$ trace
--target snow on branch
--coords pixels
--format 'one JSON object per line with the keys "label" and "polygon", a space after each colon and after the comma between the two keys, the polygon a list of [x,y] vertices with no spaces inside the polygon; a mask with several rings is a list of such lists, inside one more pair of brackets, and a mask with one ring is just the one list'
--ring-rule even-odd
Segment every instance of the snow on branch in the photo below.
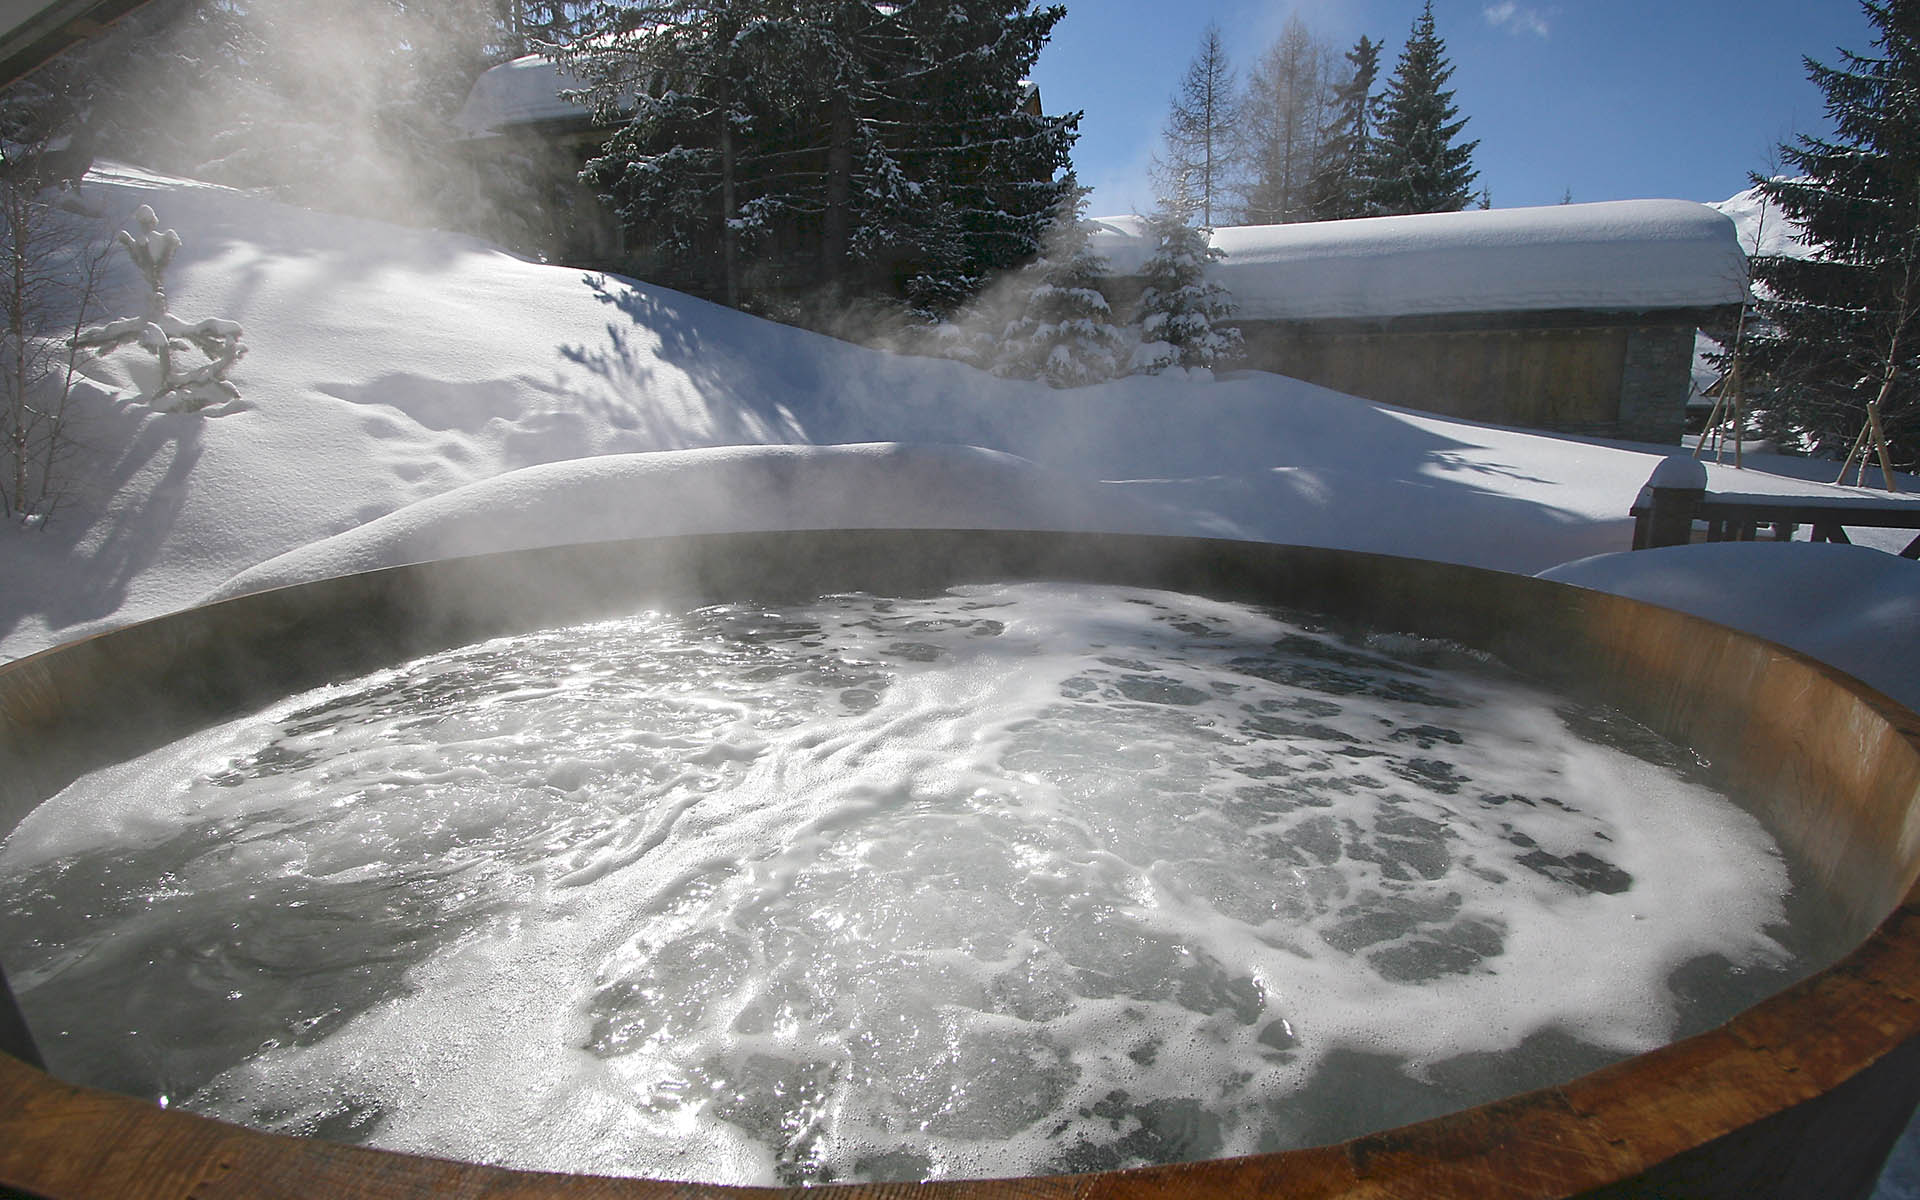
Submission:
{"label": "snow on branch", "polygon": [[[115,239],[126,251],[150,289],[144,313],[81,330],[70,342],[71,348],[103,355],[125,346],[136,345],[154,355],[158,363],[157,379],[151,394],[142,398],[156,406],[172,394],[180,396],[180,410],[196,411],[209,405],[219,393],[237,400],[239,392],[226,376],[244,352],[241,326],[234,321],[215,318],[192,322],[171,314],[164,290],[164,273],[182,243],[174,229],[161,230],[153,208],[142,204],[134,214],[140,233],[122,230]],[[177,362],[174,355],[195,348],[208,360],[194,365]]]}

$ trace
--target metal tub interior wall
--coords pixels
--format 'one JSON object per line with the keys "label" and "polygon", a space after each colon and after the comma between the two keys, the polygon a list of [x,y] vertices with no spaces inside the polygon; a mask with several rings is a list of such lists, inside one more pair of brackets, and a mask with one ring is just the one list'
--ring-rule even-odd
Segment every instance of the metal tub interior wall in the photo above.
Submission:
{"label": "metal tub interior wall", "polygon": [[[1920,1092],[1920,717],[1855,682],[1782,648],[1667,610],[1520,576],[1356,553],[1192,539],[951,531],[830,531],[658,539],[443,561],[241,597],[96,637],[0,667],[0,834],[82,771],[138,753],[299,689],[419,653],[505,632],[646,608],[725,600],[801,598],[835,590],[913,595],[976,579],[1073,579],[1159,587],[1316,610],[1367,627],[1455,638],[1587,699],[1609,702],[1704,757],[1829,891],[1857,946],[1835,965],[1708,1032],[1558,1086],[1332,1146],[1096,1175],[915,1185],[917,1198],[1285,1195],[1289,1197],[1864,1197]],[[232,1196],[747,1197],[777,1192],[513,1171],[263,1134],[55,1080],[0,1053],[0,1184],[37,1196],[172,1200]],[[904,1194],[898,1184],[806,1189],[821,1199]]]}

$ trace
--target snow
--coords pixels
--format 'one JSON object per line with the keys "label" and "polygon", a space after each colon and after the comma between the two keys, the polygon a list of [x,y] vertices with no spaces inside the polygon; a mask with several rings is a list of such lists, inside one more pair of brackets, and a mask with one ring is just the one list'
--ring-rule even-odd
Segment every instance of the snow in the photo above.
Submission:
{"label": "snow", "polygon": [[[73,464],[74,498],[41,528],[0,528],[0,659],[254,587],[442,555],[661,532],[923,524],[1162,531],[1373,550],[1534,574],[1666,603],[1794,645],[1908,703],[1919,703],[1920,565],[1892,556],[1909,531],[1860,531],[1861,546],[1696,546],[1630,553],[1632,500],[1673,448],[1542,435],[1396,409],[1265,373],[1170,372],[1070,390],[995,377],[953,362],[890,355],[770,323],[646,285],[528,262],[471,238],[305,212],[237,191],[101,165],[84,185],[88,201],[120,221],[148,202],[181,234],[167,295],[188,311],[222,311],[247,329],[251,352],[233,372],[244,399],[202,413],[158,412],[138,402],[124,354],[94,365],[76,392],[83,454]],[[1221,231],[1222,246],[1272,287],[1239,292],[1244,314],[1357,315],[1364,312],[1725,302],[1738,255],[1728,218],[1672,201],[1352,222],[1332,231]],[[1830,484],[1833,464],[1748,454],[1746,469],[1705,464],[1711,490],[1801,496],[1862,496]],[[109,312],[145,291],[128,269],[104,299]]]}
{"label": "snow", "polygon": [[562,98],[561,92],[584,88],[584,81],[539,54],[529,54],[498,65],[481,74],[473,86],[461,110],[454,118],[454,125],[467,139],[499,135],[512,126],[548,121],[584,119],[588,112],[582,104]]}
{"label": "snow", "polygon": [[[1582,309],[1616,311],[1717,306],[1740,303],[1746,286],[1745,264],[1733,221],[1708,206],[1686,201],[1656,199],[1386,217],[1344,221],[1214,229],[1211,244],[1226,257],[1208,268],[1208,277],[1232,293],[1241,320],[1357,319],[1428,315]],[[1117,274],[1138,274],[1151,248],[1138,217],[1099,217],[1092,244]]]}
{"label": "snow", "polygon": [[1687,454],[1675,454],[1668,457],[1655,467],[1647,482],[1647,487],[1663,489],[1704,490],[1707,486],[1709,473],[1702,462]]}
{"label": "snow", "polygon": [[1786,218],[1777,205],[1766,203],[1758,188],[1750,188],[1724,201],[1708,206],[1732,219],[1735,226],[1738,243],[1748,255],[1805,257],[1811,253],[1798,225]]}
{"label": "snow", "polygon": [[[74,463],[82,490],[41,529],[0,531],[0,656],[20,656],[83,634],[241,590],[448,554],[655,533],[845,525],[1133,529],[1354,548],[1529,573],[1629,546],[1633,498],[1673,448],[1541,435],[1392,408],[1265,373],[1169,372],[1069,390],[995,377],[958,363],[886,354],[742,315],[659,288],[525,261],[472,238],[310,213],[235,191],[103,165],[85,186],[92,204],[123,217],[147,202],[181,235],[168,294],[182,308],[226,313],[247,329],[251,352],[233,372],[244,399],[201,414],[156,412],[135,400],[134,357],[109,356],[79,389],[88,459]],[[1749,455],[1747,469],[1706,465],[1713,490],[1803,496],[1862,495],[1795,472],[1831,474],[1832,465]],[[1861,530],[1859,542],[1896,550],[1911,534]],[[126,267],[107,309],[145,290]],[[1844,619],[1852,589],[1811,583],[1834,597]]]}
{"label": "snow", "polygon": [[[1767,203],[1756,187],[1709,206],[1728,217],[1734,224],[1738,244],[1748,257],[1775,256],[1806,257],[1812,253],[1797,224],[1787,219],[1777,206]],[[1720,368],[1708,357],[1723,350],[1717,340],[1702,334],[1697,337],[1692,372],[1694,405],[1711,406],[1711,400],[1705,393],[1720,378]]]}
{"label": "snow", "polygon": [[640,536],[808,528],[1057,528],[1133,532],[1174,531],[1161,514],[1106,485],[1063,478],[1018,457],[975,447],[874,444],[825,447],[749,446],[592,457],[527,468],[457,488],[332,537],[294,549],[238,574],[215,591],[215,598],[409,562],[575,541],[613,540]]}
{"label": "snow", "polygon": [[1541,574],[1543,578],[1623,595],[1731,625],[1797,650],[1878,687],[1908,708],[1920,709],[1920,593],[1920,562],[1853,545],[1760,542],[1721,543],[1608,554],[1560,565]]}

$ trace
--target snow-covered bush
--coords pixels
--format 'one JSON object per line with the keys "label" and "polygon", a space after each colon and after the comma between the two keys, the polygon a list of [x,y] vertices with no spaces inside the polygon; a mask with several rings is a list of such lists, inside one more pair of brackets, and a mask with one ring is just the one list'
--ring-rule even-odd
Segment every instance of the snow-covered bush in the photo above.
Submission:
{"label": "snow-covered bush", "polygon": [[1140,296],[1137,321],[1140,341],[1130,365],[1134,373],[1156,374],[1171,367],[1211,369],[1235,361],[1245,352],[1239,329],[1219,324],[1231,316],[1235,306],[1226,289],[1205,279],[1205,266],[1224,256],[1209,244],[1210,229],[1189,225],[1190,207],[1177,203],[1165,205],[1148,218],[1148,232],[1156,248],[1142,269],[1145,288]]}
{"label": "snow-covered bush", "polygon": [[[116,238],[140,271],[150,290],[145,312],[80,331],[71,341],[73,348],[103,354],[134,343],[156,356],[158,369],[154,384],[143,398],[156,405],[170,395],[179,395],[182,411],[200,410],[220,395],[238,399],[239,392],[226,376],[245,351],[240,324],[219,318],[190,322],[170,313],[164,289],[164,273],[182,242],[174,229],[160,230],[157,216],[149,205],[141,205],[134,214],[141,233],[122,230]],[[190,366],[175,362],[174,353],[197,347],[209,361]]]}
{"label": "snow-covered bush", "polygon": [[1098,285],[1106,273],[1106,263],[1089,245],[1090,226],[1083,218],[1086,190],[1070,183],[1068,196],[1058,210],[1041,257],[1023,269],[1014,283],[1019,312],[1002,328],[991,369],[1000,376],[1043,379],[1054,387],[1080,386],[1110,379],[1121,373],[1129,343],[1127,333],[1113,321],[1110,305]]}

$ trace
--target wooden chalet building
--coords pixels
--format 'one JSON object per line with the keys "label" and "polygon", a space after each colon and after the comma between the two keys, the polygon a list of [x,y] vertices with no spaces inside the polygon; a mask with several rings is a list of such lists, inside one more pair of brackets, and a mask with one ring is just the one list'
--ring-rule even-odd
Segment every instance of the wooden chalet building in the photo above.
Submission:
{"label": "wooden chalet building", "polygon": [[[1630,201],[1215,229],[1212,242],[1225,256],[1208,273],[1234,296],[1250,365],[1386,403],[1457,417],[1523,427],[1676,444],[1683,433],[1697,329],[1724,320],[1746,295],[1745,261],[1730,219],[1701,204],[1669,200]],[[1101,218],[1092,242],[1116,274],[1115,309],[1124,316],[1140,287],[1136,274],[1150,252],[1140,217]]]}

